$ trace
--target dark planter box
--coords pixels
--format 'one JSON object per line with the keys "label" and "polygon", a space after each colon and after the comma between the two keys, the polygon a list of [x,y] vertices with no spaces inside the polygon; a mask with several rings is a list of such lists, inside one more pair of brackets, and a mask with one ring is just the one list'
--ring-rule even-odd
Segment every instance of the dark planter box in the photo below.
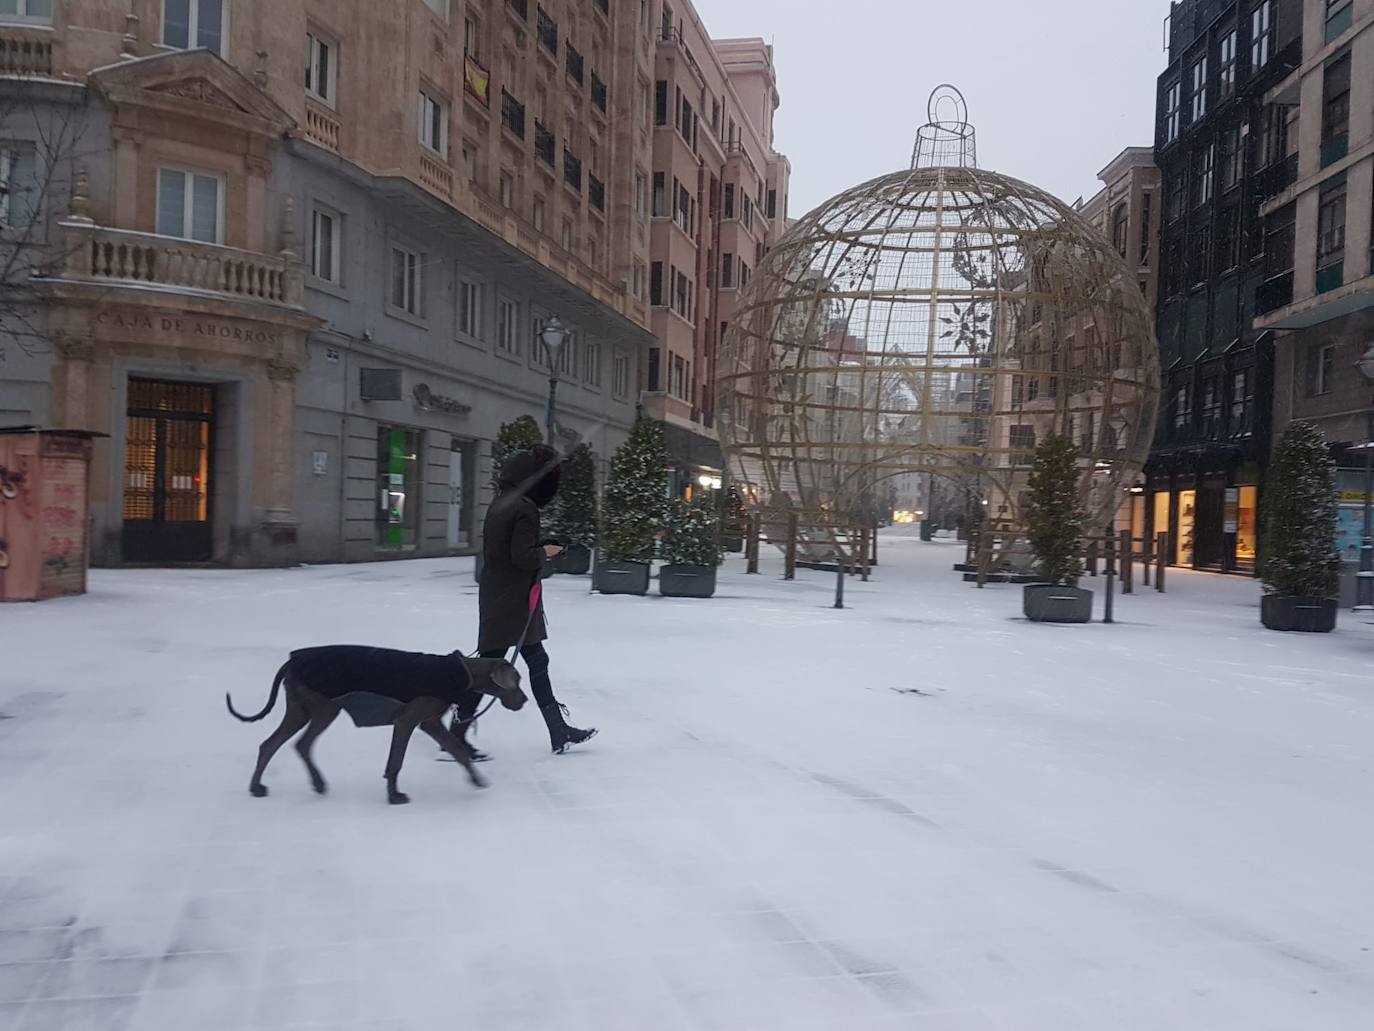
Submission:
{"label": "dark planter box", "polygon": [[608,560],[599,560],[596,566],[594,577],[594,586],[599,593],[609,595],[628,595],[643,596],[648,593],[650,576],[650,567],[649,563],[631,562],[616,562]]}
{"label": "dark planter box", "polygon": [[664,565],[659,571],[659,587],[661,596],[684,598],[711,598],[715,593],[717,577],[717,568],[686,565]]}
{"label": "dark planter box", "polygon": [[743,537],[726,536],[722,540],[722,544],[723,550],[729,553],[738,553],[743,552],[745,544]]}
{"label": "dark planter box", "polygon": [[1263,595],[1261,603],[1261,617],[1264,627],[1275,630],[1320,633],[1329,633],[1335,629],[1338,604],[1337,599],[1302,598],[1273,595]]}
{"label": "dark planter box", "polygon": [[561,555],[549,560],[549,572],[553,574],[584,575],[590,571],[591,565],[591,554],[590,549],[575,545],[570,547]]}
{"label": "dark planter box", "polygon": [[1024,585],[1023,590],[1023,613],[1031,621],[1065,623],[1089,623],[1092,617],[1093,592],[1082,588],[1040,583]]}

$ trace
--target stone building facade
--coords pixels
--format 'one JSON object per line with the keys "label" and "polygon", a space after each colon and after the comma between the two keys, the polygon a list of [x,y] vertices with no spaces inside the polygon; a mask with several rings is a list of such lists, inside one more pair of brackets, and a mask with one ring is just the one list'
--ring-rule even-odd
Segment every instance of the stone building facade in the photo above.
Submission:
{"label": "stone building facade", "polygon": [[[2,420],[99,430],[93,481],[95,561],[266,564],[456,553],[472,547],[487,493],[490,444],[501,424],[526,413],[542,421],[551,375],[559,380],[557,431],[562,442],[586,438],[604,460],[629,430],[651,378],[655,322],[650,303],[653,68],[665,44],[659,7],[620,0],[402,0],[344,7],[319,0],[285,0],[267,12],[238,0],[68,0],[0,16],[0,89],[23,118],[7,118],[0,136],[0,248],[41,259],[8,262],[26,303],[0,323],[7,364],[0,394]],[[709,57],[712,69],[740,64],[739,87],[717,82],[726,106],[757,98],[759,49],[748,43],[745,57]],[[548,369],[538,330],[553,316],[573,332],[556,370]],[[649,396],[650,411],[709,439],[704,410],[669,411]],[[43,153],[43,122],[75,126],[65,152]],[[757,164],[777,169],[770,142]]]}

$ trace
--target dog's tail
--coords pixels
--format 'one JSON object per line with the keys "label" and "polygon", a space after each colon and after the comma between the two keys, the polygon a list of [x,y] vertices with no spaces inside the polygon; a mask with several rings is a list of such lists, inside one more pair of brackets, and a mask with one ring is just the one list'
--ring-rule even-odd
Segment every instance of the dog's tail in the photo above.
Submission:
{"label": "dog's tail", "polygon": [[226,704],[230,713],[239,720],[245,722],[254,722],[259,721],[266,717],[274,707],[276,703],[280,686],[284,680],[290,665],[289,659],[278,671],[273,682],[267,704],[263,710],[252,716],[245,716],[236,711],[233,706],[230,694],[226,691]]}

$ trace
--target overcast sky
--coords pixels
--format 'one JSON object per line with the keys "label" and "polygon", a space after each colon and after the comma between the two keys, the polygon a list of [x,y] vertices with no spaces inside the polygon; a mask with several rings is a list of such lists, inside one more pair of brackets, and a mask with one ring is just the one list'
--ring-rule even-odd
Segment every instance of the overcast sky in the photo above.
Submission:
{"label": "overcast sky", "polygon": [[925,120],[930,89],[947,80],[964,92],[977,133],[979,166],[1031,182],[1070,202],[1097,192],[1096,174],[1126,146],[1151,146],[1156,78],[1164,69],[1163,27],[1169,0],[852,0],[692,0],[709,32],[715,37],[760,36],[774,44],[781,99],[775,144],[793,162],[791,217],[798,217],[845,188],[909,165],[916,130]]}

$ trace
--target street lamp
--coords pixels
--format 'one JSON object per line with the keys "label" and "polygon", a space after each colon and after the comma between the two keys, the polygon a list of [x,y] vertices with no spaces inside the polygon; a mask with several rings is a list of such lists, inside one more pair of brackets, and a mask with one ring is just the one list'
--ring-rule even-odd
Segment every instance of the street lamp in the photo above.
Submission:
{"label": "street lamp", "polygon": [[555,444],[554,415],[561,353],[570,335],[557,317],[552,317],[544,326],[539,335],[547,356],[549,367],[549,390],[546,408],[546,425],[547,443],[551,446]]}
{"label": "street lamp", "polygon": [[[1374,611],[1374,409],[1367,415],[1366,442],[1360,446],[1365,458],[1365,479],[1363,491],[1363,522],[1355,611]],[[1374,384],[1374,344],[1372,342],[1356,364],[1362,375]]]}

